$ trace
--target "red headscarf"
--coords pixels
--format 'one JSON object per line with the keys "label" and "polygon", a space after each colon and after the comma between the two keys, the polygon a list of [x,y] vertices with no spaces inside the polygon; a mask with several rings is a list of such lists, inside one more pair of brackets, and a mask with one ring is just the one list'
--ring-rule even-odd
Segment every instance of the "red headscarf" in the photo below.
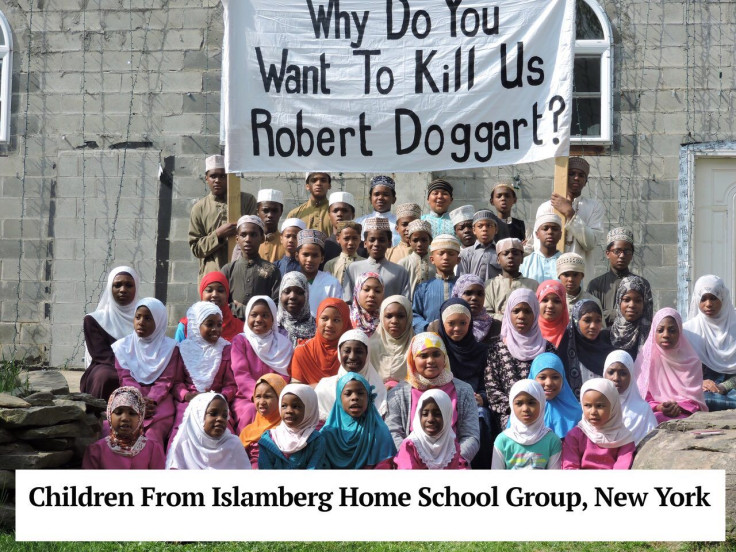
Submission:
{"label": "red headscarf", "polygon": [[342,300],[337,298],[327,298],[321,302],[317,310],[316,317],[318,327],[321,314],[326,308],[332,307],[338,310],[343,322],[342,331],[332,340],[327,340],[323,337],[318,329],[314,337],[295,348],[291,363],[290,371],[291,377],[305,384],[315,384],[323,378],[336,375],[340,366],[338,354],[338,342],[343,333],[352,329],[349,306]]}
{"label": "red headscarf", "polygon": [[[226,299],[225,304],[220,308],[223,315],[223,319],[222,338],[230,342],[238,334],[243,332],[244,322],[239,319],[234,317],[231,311]],[[230,291],[228,281],[224,274],[218,271],[214,271],[205,275],[202,279],[199,288],[199,294],[201,299],[205,288],[212,283],[216,282],[221,284],[225,289],[226,297],[229,297]],[[186,316],[179,321],[184,325],[186,333],[187,321]]]}
{"label": "red headscarf", "polygon": [[549,321],[545,319],[540,315],[538,321],[542,336],[557,348],[565,332],[569,321],[569,315],[566,300],[566,292],[565,288],[559,280],[546,280],[541,283],[536,292],[536,296],[540,303],[540,314],[543,307],[541,306],[542,299],[553,292],[561,301],[563,310],[562,314],[554,321]]}

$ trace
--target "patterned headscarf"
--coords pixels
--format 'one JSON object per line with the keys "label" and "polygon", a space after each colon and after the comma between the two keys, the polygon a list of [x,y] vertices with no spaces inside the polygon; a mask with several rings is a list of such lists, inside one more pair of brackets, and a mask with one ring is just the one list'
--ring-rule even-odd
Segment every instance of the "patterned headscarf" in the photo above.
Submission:
{"label": "patterned headscarf", "polygon": [[[145,446],[147,438],[141,433],[145,415],[145,402],[141,393],[137,388],[130,386],[122,386],[113,391],[109,398],[106,413],[108,422],[110,425],[110,433],[106,438],[106,442],[111,451],[122,456],[134,457],[142,451]],[[121,406],[130,407],[139,415],[139,421],[130,438],[126,439],[121,438],[116,432],[112,424],[112,414],[114,410]]]}
{"label": "patterned headscarf", "polygon": [[[474,285],[478,285],[483,289],[485,294],[484,282],[480,277],[474,274],[464,274],[458,278],[451,293],[451,298],[462,298],[462,294],[466,292],[468,288]],[[491,327],[493,319],[483,307],[481,314],[473,317],[473,334],[476,340],[480,342],[486,337]]]}
{"label": "patterned headscarf", "polygon": [[[629,275],[622,279],[615,297],[615,317],[611,329],[611,343],[616,348],[626,350],[635,358],[639,350],[643,345],[649,334],[652,323],[653,309],[653,303],[651,290],[649,284],[639,276]],[[627,322],[621,311],[621,302],[624,295],[630,291],[635,291],[640,294],[644,302],[644,308],[642,316],[634,322]]]}
{"label": "patterned headscarf", "polygon": [[[444,344],[439,335],[431,332],[423,332],[415,336],[412,340],[407,356],[407,380],[413,388],[423,391],[431,388],[440,387],[449,383],[453,380],[453,375],[448,354]],[[416,356],[424,350],[435,348],[440,350],[444,356],[445,360],[445,366],[443,371],[436,377],[432,379],[426,378],[417,372],[415,361]]]}
{"label": "patterned headscarf", "polygon": [[[284,275],[281,282],[279,294],[279,299],[277,311],[277,321],[279,326],[286,330],[293,345],[296,346],[300,340],[310,339],[316,334],[316,322],[314,316],[311,316],[309,302],[309,290],[308,281],[305,275],[299,272],[293,271]],[[305,300],[304,305],[299,313],[295,316],[287,312],[284,308],[280,299],[280,295],[286,289],[292,287],[298,287],[304,290],[305,296]]]}
{"label": "patterned headscarf", "polygon": [[352,306],[350,310],[350,318],[353,324],[354,328],[362,331],[371,338],[380,321],[380,305],[382,301],[378,301],[377,310],[372,312],[365,309],[359,303],[359,293],[366,281],[370,279],[376,279],[384,288],[384,282],[380,275],[374,272],[366,272],[359,276],[354,287]]}

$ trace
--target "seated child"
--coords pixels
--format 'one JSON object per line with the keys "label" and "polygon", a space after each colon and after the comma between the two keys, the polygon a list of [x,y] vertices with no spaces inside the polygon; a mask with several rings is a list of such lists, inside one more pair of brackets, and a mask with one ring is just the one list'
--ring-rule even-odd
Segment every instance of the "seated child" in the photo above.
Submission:
{"label": "seated child", "polygon": [[418,204],[412,203],[407,203],[396,206],[396,213],[396,218],[395,231],[401,236],[401,240],[399,244],[388,249],[386,253],[386,259],[391,262],[397,263],[409,255],[412,251],[408,229],[409,224],[417,220],[421,217],[421,208]]}
{"label": "seated child", "polygon": [[347,279],[347,268],[352,262],[365,260],[365,258],[358,255],[357,252],[361,240],[362,226],[353,220],[339,222],[336,226],[336,239],[341,249],[341,253],[333,259],[327,261],[324,267],[324,271],[335,277],[342,287],[346,286]]}
{"label": "seated child", "polygon": [[298,233],[302,230],[306,229],[306,224],[300,218],[288,218],[281,224],[281,243],[285,252],[283,257],[274,263],[282,276],[293,271],[300,271],[300,266],[296,256],[298,241]]}
{"label": "seated child", "polygon": [[306,277],[301,272],[292,271],[283,276],[280,288],[280,300],[277,312],[277,319],[280,331],[286,334],[294,347],[310,338],[314,337],[316,330],[316,324],[315,317],[311,314],[309,304],[309,286]]}
{"label": "seated child", "polygon": [[407,226],[406,233],[408,234],[411,250],[410,254],[398,261],[398,264],[408,271],[410,279],[410,288],[409,299],[412,299],[416,287],[420,284],[434,279],[436,272],[434,265],[430,263],[429,246],[432,239],[430,224],[427,221],[415,220]]}
{"label": "seated child", "polygon": [[314,315],[320,303],[325,299],[329,297],[341,298],[343,293],[342,287],[336,278],[330,274],[319,269],[324,259],[324,247],[326,236],[319,231],[306,229],[299,232],[298,237],[297,257],[301,268],[301,272],[306,276],[309,284],[309,296],[310,312]]}
{"label": "seated child", "polygon": [[555,353],[545,352],[536,357],[532,362],[528,378],[539,383],[544,392],[546,403],[544,414],[544,424],[549,428],[562,440],[570,430],[576,426],[581,419],[582,413],[580,405],[566,379],[563,363]]}
{"label": "seated child", "polygon": [[490,210],[480,210],[473,215],[473,233],[476,239],[473,245],[464,249],[461,253],[458,275],[471,274],[477,275],[484,281],[490,280],[500,274],[501,270],[497,260],[496,245],[494,240],[497,229],[497,221]]}
{"label": "seated child", "polygon": [[563,442],[562,469],[630,469],[633,462],[635,448],[633,436],[624,424],[619,394],[612,382],[602,378],[594,378],[585,382],[581,389],[581,403],[584,417],[566,436]]}
{"label": "seated child", "polygon": [[434,237],[430,247],[430,259],[436,270],[435,278],[419,284],[415,290],[412,301],[413,313],[413,325],[415,333],[420,333],[426,331],[428,325],[439,318],[441,305],[450,298],[457,278],[455,271],[459,258],[461,243],[452,235],[447,234]]}
{"label": "seated child", "polygon": [[381,305],[378,326],[369,348],[370,362],[382,379],[386,389],[390,389],[406,377],[406,356],[412,338],[414,334],[411,322],[412,315],[411,304],[406,297],[398,295],[385,298]]}
{"label": "seated child", "polygon": [[544,214],[535,220],[534,233],[539,243],[538,248],[525,258],[520,268],[521,273],[526,277],[540,282],[557,278],[556,262],[562,253],[557,249],[562,233],[562,221],[557,214]]}
{"label": "seated child", "polygon": [[367,272],[360,275],[356,283],[353,295],[352,305],[350,309],[350,319],[354,328],[363,331],[369,338],[373,335],[379,323],[380,315],[380,306],[384,298],[384,285],[382,279],[379,274],[372,272]]}
{"label": "seated child", "polygon": [[519,270],[523,257],[523,247],[520,240],[513,238],[508,238],[497,242],[496,249],[499,264],[502,272],[493,279],[486,281],[486,295],[485,302],[486,310],[495,318],[502,320],[506,302],[512,291],[519,288],[526,288],[536,292],[539,284],[536,280],[525,278]]}
{"label": "seated child", "polygon": [[[229,342],[238,334],[243,331],[243,321],[233,316],[228,303],[229,293],[229,285],[226,277],[220,271],[215,271],[206,274],[202,279],[199,286],[199,292],[201,300],[207,302],[211,302],[219,308],[222,314],[222,338]],[[181,342],[186,338],[188,322],[186,316],[179,321],[174,338],[177,342]]]}
{"label": "seated child", "polygon": [[450,423],[453,413],[453,406],[450,398],[444,391],[437,389],[431,389],[423,392],[418,401],[413,422],[413,430],[402,443],[394,460],[396,469],[468,469],[468,462],[461,456],[460,447]]}
{"label": "seated child", "polygon": [[245,449],[253,468],[257,470],[259,451],[258,443],[264,432],[279,425],[281,421],[279,407],[279,396],[286,384],[284,378],[274,372],[260,377],[256,383],[252,401],[256,408],[256,413],[254,421],[243,429],[240,434],[240,440]]}
{"label": "seated child", "polygon": [[537,382],[528,379],[517,381],[511,388],[509,396],[511,411],[508,427],[499,434],[494,443],[492,469],[560,469],[562,448],[561,440],[545,423],[545,392]]}
{"label": "seated child", "polygon": [[375,398],[374,387],[362,376],[356,372],[349,372],[338,379],[336,387],[336,399],[324,426],[321,430],[325,448],[325,467],[333,469],[359,469],[390,468],[390,461],[397,452],[390,433],[374,403]]}
{"label": "seated child", "polygon": [[259,469],[319,469],[323,467],[325,456],[325,444],[321,434],[316,429],[319,417],[317,396],[314,390],[308,385],[292,383],[284,387],[279,398],[281,422],[277,427],[265,431],[259,441]]}
{"label": "seated child", "polygon": [[108,401],[107,412],[107,420],[110,426],[110,434],[92,444],[86,449],[82,464],[82,469],[164,469],[166,458],[162,446],[158,441],[147,439],[143,434],[143,422],[145,415],[145,405],[144,398],[136,387],[123,386],[113,391]]}
{"label": "seated child", "polygon": [[455,235],[462,244],[463,249],[470,247],[477,241],[473,231],[473,216],[475,211],[472,205],[464,205],[450,212],[450,218],[454,228]]}
{"label": "seated child", "polygon": [[190,401],[181,426],[167,454],[166,469],[179,470],[251,469],[251,465],[244,448],[238,438],[228,430],[229,407],[226,398],[218,393],[209,392],[199,394]]}

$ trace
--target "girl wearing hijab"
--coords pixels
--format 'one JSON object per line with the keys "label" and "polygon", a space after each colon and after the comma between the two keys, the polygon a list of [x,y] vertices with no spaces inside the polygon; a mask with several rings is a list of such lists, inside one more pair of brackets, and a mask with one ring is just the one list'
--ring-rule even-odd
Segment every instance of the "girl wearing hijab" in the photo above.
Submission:
{"label": "girl wearing hijab", "polygon": [[575,397],[575,402],[579,401],[580,391],[583,383],[589,379],[596,377],[602,377],[606,357],[614,348],[607,333],[603,331],[603,316],[600,306],[594,301],[590,299],[584,299],[573,306],[570,320],[565,335],[559,345],[558,354],[563,363],[566,379],[569,383]]}
{"label": "girl wearing hijab", "polygon": [[118,388],[111,393],[107,407],[107,418],[110,428],[110,434],[89,446],[85,452],[82,464],[82,469],[165,469],[165,456],[162,445],[154,440],[148,440],[143,434],[143,422],[145,415],[145,402],[138,388],[125,386]]}
{"label": "girl wearing hijab", "polygon": [[624,424],[632,434],[636,446],[652,430],[657,427],[658,423],[650,406],[640,395],[637,384],[637,374],[634,361],[626,351],[617,350],[609,354],[605,363],[604,377],[612,382],[619,393],[622,409]]}
{"label": "girl wearing hijab", "polygon": [[479,277],[473,274],[464,274],[458,278],[451,293],[451,298],[457,297],[463,299],[469,304],[472,317],[473,317],[473,335],[478,342],[490,345],[493,340],[498,337],[501,327],[501,321],[494,318],[489,315],[485,308],[485,289],[483,280]]}
{"label": "girl wearing hijab", "polygon": [[703,364],[703,387],[706,405],[710,411],[732,409],[736,408],[736,310],[723,280],[717,276],[707,275],[698,279],[695,285],[689,311],[688,321],[684,323],[684,330],[688,340]]}
{"label": "girl wearing hijab", "polygon": [[[215,304],[221,311],[223,319],[221,337],[228,342],[232,342],[233,338],[243,331],[244,322],[233,315],[228,302],[229,293],[230,293],[228,281],[224,274],[218,271],[213,271],[205,275],[202,279],[199,286],[199,292],[201,300]],[[188,327],[188,321],[186,317],[180,320],[174,338],[177,342],[181,342],[186,338]]]}
{"label": "girl wearing hijab", "polygon": [[259,441],[259,469],[321,469],[324,463],[325,451],[325,443],[320,433],[315,431],[319,417],[317,395],[309,385],[291,383],[283,388],[279,398],[281,423],[275,428],[265,431]]}
{"label": "girl wearing hijab", "polygon": [[293,353],[292,343],[285,335],[279,332],[276,326],[277,309],[272,299],[268,296],[260,295],[251,298],[245,308],[245,324],[244,331],[233,339],[232,352],[232,368],[237,387],[237,391],[233,404],[234,415],[236,419],[237,435],[254,420],[256,412],[252,399],[256,383],[261,376],[270,373],[277,373],[288,382],[290,377],[288,372]]}
{"label": "girl wearing hijab", "polygon": [[350,318],[354,328],[358,329],[364,332],[368,337],[372,336],[379,324],[380,308],[384,298],[384,284],[380,274],[373,272],[366,272],[359,276],[354,287],[352,305],[350,311]]}
{"label": "girl wearing hijab", "polygon": [[386,422],[391,432],[395,445],[399,448],[406,437],[413,431],[413,422],[421,394],[430,389],[440,389],[450,397],[453,406],[450,424],[458,439],[462,457],[470,463],[478,451],[480,440],[477,407],[472,388],[466,383],[454,377],[446,349],[440,337],[435,333],[425,332],[416,335],[412,340],[406,359],[408,367],[407,379],[394,387],[388,392]]}
{"label": "girl wearing hijab", "polygon": [[697,411],[707,411],[703,389],[703,374],[701,361],[682,332],[682,321],[678,312],[671,308],[664,308],[657,312],[652,323],[652,330],[636,363],[638,374],[637,382],[640,393],[650,405],[659,424],[670,419],[685,418]]}
{"label": "girl wearing hijab", "polygon": [[431,389],[424,392],[419,399],[413,422],[413,430],[402,443],[394,460],[396,469],[434,469],[438,470],[447,469],[468,469],[468,464],[460,454],[460,447],[450,423],[452,418],[453,409],[450,397],[443,391],[439,389]]}
{"label": "girl wearing hijab", "polygon": [[245,449],[253,468],[257,470],[259,450],[258,443],[264,432],[277,426],[281,423],[279,404],[279,396],[286,384],[284,378],[274,372],[260,377],[256,384],[253,397],[256,413],[254,421],[243,429],[240,435],[240,440]]}
{"label": "girl wearing hijab", "polygon": [[550,353],[544,353],[533,360],[529,375],[529,380],[535,380],[542,387],[546,402],[544,413],[544,425],[549,428],[561,439],[581,420],[582,412],[580,405],[567,382],[562,362],[556,354]]}
{"label": "girl wearing hijab", "polygon": [[169,440],[171,444],[184,417],[188,404],[197,394],[212,391],[222,394],[230,404],[237,390],[231,367],[231,345],[221,337],[222,314],[220,308],[211,302],[200,301],[187,310],[187,338],[178,345],[183,367],[180,371],[181,378],[174,384],[173,393],[175,401],[176,413],[174,424]]}
{"label": "girl wearing hijab", "polygon": [[313,337],[316,332],[316,322],[310,311],[308,281],[305,275],[299,272],[292,271],[287,273],[281,281],[277,319],[279,327],[286,332],[294,347]]}
{"label": "girl wearing hijab", "polygon": [[652,323],[653,305],[651,290],[649,284],[639,276],[629,275],[622,279],[615,297],[615,314],[613,323],[610,328],[605,330],[604,335],[608,336],[614,349],[627,350],[634,360],[643,346],[649,334]]}
{"label": "girl wearing hijab", "polygon": [[168,453],[166,463],[166,469],[214,470],[219,469],[252,469],[249,460],[239,439],[228,430],[228,421],[229,409],[227,401],[223,395],[212,392],[200,393],[189,402],[180,431],[178,432]]}
{"label": "girl wearing hijab", "polygon": [[134,320],[134,332],[114,343],[112,347],[115,354],[115,364],[121,386],[131,386],[139,389],[144,398],[146,409],[143,425],[146,437],[157,440],[164,447],[174,422],[175,410],[172,392],[174,382],[180,379],[179,368],[181,360],[175,341],[165,335],[167,324],[167,316],[166,307],[156,298],[143,298],[136,305]]}
{"label": "girl wearing hijab", "polygon": [[556,347],[558,347],[565,333],[569,320],[569,314],[567,308],[566,289],[559,280],[546,280],[541,283],[537,289],[536,293],[540,306],[539,327],[544,338]]}
{"label": "girl wearing hijab", "polygon": [[314,387],[324,377],[336,375],[340,365],[337,350],[339,339],[345,331],[352,329],[348,305],[342,299],[334,298],[327,298],[320,303],[317,312],[317,329],[315,337],[296,347],[293,354],[290,372],[294,383],[303,383]]}
{"label": "girl wearing hijab", "polygon": [[512,386],[509,396],[511,411],[509,425],[495,440],[493,454],[493,469],[560,469],[562,444],[559,437],[545,425],[546,413],[546,404],[545,393],[541,386],[535,381],[528,379],[518,381]]}
{"label": "girl wearing hijab", "polygon": [[381,305],[379,317],[379,324],[369,346],[370,362],[383,380],[386,389],[390,389],[406,377],[406,354],[414,334],[412,323],[412,308],[411,303],[405,296],[395,295],[384,299]]}
{"label": "girl wearing hijab", "polygon": [[80,390],[107,401],[113,390],[119,386],[118,374],[115,368],[115,357],[112,347],[113,343],[133,332],[133,321],[139,285],[139,279],[135,270],[127,266],[121,266],[112,270],[108,276],[106,287],[100,298],[96,310],[84,317],[83,327],[85,346],[85,359],[86,369],[80,381]]}
{"label": "girl wearing hijab", "polygon": [[473,460],[472,469],[490,469],[491,465],[492,444],[491,439],[491,417],[484,382],[484,377],[488,348],[485,344],[479,343],[475,338],[472,332],[473,322],[469,304],[461,298],[451,298],[442,305],[440,312],[439,334],[446,348],[451,368],[454,376],[468,384],[472,387],[477,407],[480,427],[480,448]]}
{"label": "girl wearing hijab", "polygon": [[528,377],[532,359],[545,352],[555,352],[554,346],[543,338],[538,324],[539,314],[539,304],[534,292],[524,287],[511,292],[504,312],[500,337],[490,345],[485,370],[485,387],[491,411],[493,415],[493,436],[497,435],[507,424],[510,413],[508,396],[514,383]]}
{"label": "girl wearing hijab", "polygon": [[370,350],[369,339],[361,330],[349,330],[342,335],[338,343],[338,357],[340,361],[340,367],[336,375],[322,378],[315,388],[318,397],[320,416],[320,421],[325,421],[332,411],[337,398],[336,389],[340,378],[349,373],[359,373],[374,389],[373,393],[374,397],[372,403],[382,417],[386,411],[386,390],[380,377],[370,362]]}
{"label": "girl wearing hijab", "polygon": [[610,381],[602,378],[593,378],[584,383],[581,390],[581,403],[584,417],[567,435],[563,441],[562,452],[562,468],[567,470],[576,469],[631,469],[635,451],[634,438],[624,424],[619,395],[614,384]]}
{"label": "girl wearing hijab", "polygon": [[336,399],[325,424],[321,431],[325,445],[325,453],[326,467],[334,469],[366,469],[390,467],[390,461],[397,452],[390,433],[374,404],[375,394],[369,381],[357,372],[349,372],[340,377],[336,386]]}

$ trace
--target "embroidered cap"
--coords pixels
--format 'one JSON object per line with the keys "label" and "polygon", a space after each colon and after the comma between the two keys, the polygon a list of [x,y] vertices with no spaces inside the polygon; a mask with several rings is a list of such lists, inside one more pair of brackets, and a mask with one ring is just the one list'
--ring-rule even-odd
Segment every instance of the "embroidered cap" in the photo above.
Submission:
{"label": "embroidered cap", "polygon": [[488,220],[492,222],[497,227],[497,222],[495,217],[492,212],[493,211],[487,210],[480,210],[473,214],[473,224],[479,221],[484,220]]}
{"label": "embroidered cap", "polygon": [[355,199],[353,194],[348,192],[332,192],[329,197],[329,207],[336,203],[346,203],[355,209]]}
{"label": "embroidered cap", "polygon": [[492,189],[491,194],[491,198],[492,198],[497,188],[506,188],[510,190],[515,198],[516,198],[516,194],[515,189],[512,183],[507,181],[502,180],[502,181],[497,182]]}
{"label": "embroidered cap", "polygon": [[460,252],[462,245],[458,239],[454,236],[447,234],[440,234],[431,241],[430,248],[430,252],[448,249],[453,250]]}
{"label": "embroidered cap", "polygon": [[388,219],[384,217],[372,217],[365,220],[363,226],[364,232],[375,231],[386,231],[391,232],[390,223]]}
{"label": "embroidered cap", "polygon": [[224,156],[220,155],[214,155],[207,157],[205,161],[206,171],[207,172],[214,169],[225,169],[225,165]]}
{"label": "embroidered cap", "polygon": [[421,218],[421,208],[418,204],[412,203],[406,203],[398,205],[395,209],[397,219],[408,217],[412,217],[415,219]]}
{"label": "embroidered cap", "polygon": [[431,240],[432,237],[432,231],[431,224],[427,221],[417,219],[409,223],[407,227],[407,234],[410,238],[413,233],[418,232],[426,232],[429,236]]}
{"label": "embroidered cap", "polygon": [[453,227],[460,223],[473,220],[474,211],[474,207],[471,205],[464,205],[451,211],[449,214]]}
{"label": "embroidered cap", "polygon": [[265,225],[260,217],[252,215],[244,215],[238,219],[236,226],[238,228],[242,225],[246,223],[250,223],[259,226],[264,233],[266,232]]}
{"label": "embroidered cap", "polygon": [[266,202],[273,202],[281,204],[283,207],[284,201],[284,195],[282,191],[274,189],[262,189],[258,191],[257,198],[257,203]]}
{"label": "embroidered cap", "polygon": [[316,174],[324,174],[328,177],[328,181],[331,182],[331,177],[329,173],[329,172],[321,170],[312,170],[314,171],[309,171],[305,173],[305,182],[309,184],[309,179],[311,175]]}
{"label": "embroidered cap", "polygon": [[324,233],[318,230],[310,229],[302,229],[298,234],[297,238],[298,244],[297,249],[307,244],[315,244],[319,246],[324,250],[325,241],[327,237]]}
{"label": "embroidered cap", "polygon": [[496,245],[496,250],[497,254],[510,249],[516,249],[523,252],[523,246],[521,241],[517,238],[506,238],[499,241]]}
{"label": "embroidered cap", "polygon": [[585,273],[585,262],[583,257],[575,253],[569,252],[561,255],[556,262],[557,277],[566,272],[574,272]]}
{"label": "embroidered cap", "polygon": [[634,239],[633,232],[629,229],[625,227],[618,227],[609,231],[607,235],[607,247],[610,247],[613,242],[617,241],[623,241],[634,245]]}
{"label": "embroidered cap", "polygon": [[395,191],[396,185],[394,180],[389,176],[383,175],[379,175],[381,176],[376,176],[371,179],[370,190],[377,186],[385,186]]}
{"label": "embroidered cap", "polygon": [[287,218],[281,225],[281,232],[284,232],[286,228],[293,227],[297,227],[301,230],[306,230],[306,223],[302,220],[298,218]]}
{"label": "embroidered cap", "polygon": [[590,165],[586,160],[581,157],[570,157],[568,163],[568,170],[574,168],[583,171],[588,177],[590,170]]}

